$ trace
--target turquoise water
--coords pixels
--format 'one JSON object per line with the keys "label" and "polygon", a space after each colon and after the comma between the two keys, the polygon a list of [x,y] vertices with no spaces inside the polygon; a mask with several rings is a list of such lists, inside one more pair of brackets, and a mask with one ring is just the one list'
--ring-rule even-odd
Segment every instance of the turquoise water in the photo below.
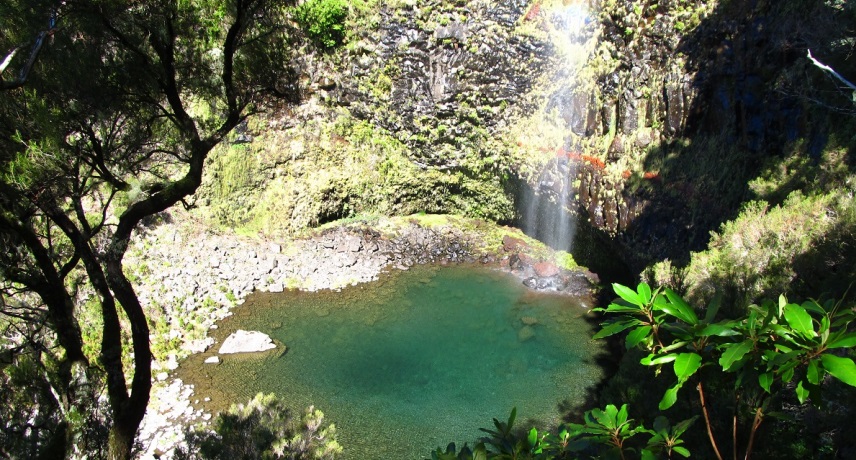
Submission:
{"label": "turquoise water", "polygon": [[180,370],[179,377],[196,385],[197,397],[211,396],[207,409],[223,409],[230,402],[245,402],[258,392],[273,392],[287,400],[296,411],[313,404],[336,424],[345,459],[417,459],[429,457],[432,449],[453,441],[471,443],[481,435],[477,428],[491,426],[491,417],[505,419],[513,406],[518,408],[518,420],[549,426],[557,424],[561,416],[559,403],[579,404],[588,388],[599,380],[599,369],[589,361],[600,348],[590,340],[591,328],[582,318],[586,311],[572,298],[531,293],[512,275],[481,268],[463,267],[431,268],[423,267],[392,275],[379,282],[352,287],[339,292],[256,294],[220,325],[216,335],[219,341],[236,329],[260,330],[288,346],[287,353],[261,357],[225,356],[221,365],[205,365],[200,362],[212,353],[192,357]]}

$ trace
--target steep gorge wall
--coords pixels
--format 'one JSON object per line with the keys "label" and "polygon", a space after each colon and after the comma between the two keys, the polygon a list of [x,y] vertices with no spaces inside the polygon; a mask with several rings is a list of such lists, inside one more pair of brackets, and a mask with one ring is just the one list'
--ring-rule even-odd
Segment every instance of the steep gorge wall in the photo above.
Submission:
{"label": "steep gorge wall", "polygon": [[[622,249],[635,269],[665,258],[680,260],[706,244],[710,231],[737,214],[741,203],[754,196],[746,183],[790,156],[818,157],[836,136],[835,112],[822,107],[836,103],[834,93],[820,105],[830,82],[804,56],[808,47],[844,72],[856,69],[846,55],[853,45],[847,19],[853,14],[843,1],[827,0],[806,5],[799,1],[706,2],[699,0],[488,1],[420,2],[401,0],[352,13],[346,45],[330,53],[318,53],[305,46],[294,54],[305,93],[302,102],[270,118],[251,120],[235,145],[215,156],[200,200],[222,224],[270,233],[292,233],[333,220],[366,214],[455,213],[501,221],[515,220],[516,177],[576,210]],[[577,52],[587,53],[585,65],[571,73],[562,61],[569,56],[561,34],[580,33],[559,27],[568,9],[581,7],[590,13],[581,27],[593,38]],[[559,176],[572,177],[571,195],[560,197]]]}
{"label": "steep gorge wall", "polygon": [[689,0],[631,1],[604,0],[598,3],[602,34],[589,66],[595,84],[573,94],[560,110],[577,116],[569,116],[567,146],[581,150],[584,161],[579,173],[578,202],[592,223],[614,236],[637,269],[662,258],[685,260],[689,251],[705,247],[711,230],[735,216],[744,200],[754,199],[782,200],[789,191],[785,176],[775,196],[760,197],[748,183],[771,170],[793,170],[796,158],[818,163],[823,153],[835,148],[835,138],[849,140],[847,114],[854,111],[847,94],[837,91],[829,78],[806,58],[808,48],[847,74],[856,75],[856,65],[848,57],[854,45],[852,25],[853,9],[838,1],[805,2],[795,1],[706,2]]}

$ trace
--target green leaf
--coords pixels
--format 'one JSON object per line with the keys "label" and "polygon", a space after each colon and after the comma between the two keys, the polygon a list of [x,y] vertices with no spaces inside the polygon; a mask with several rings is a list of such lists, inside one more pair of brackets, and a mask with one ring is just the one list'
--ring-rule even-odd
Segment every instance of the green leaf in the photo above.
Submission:
{"label": "green leaf", "polygon": [[784,316],[789,325],[796,331],[808,339],[816,336],[813,326],[811,317],[807,311],[802,306],[795,304],[787,304],[784,308]]}
{"label": "green leaf", "polygon": [[806,377],[809,382],[815,385],[819,384],[821,375],[818,364],[817,360],[811,360],[808,364],[806,373]]}
{"label": "green leaf", "polygon": [[682,446],[673,446],[672,451],[677,453],[682,456],[686,458],[690,457],[690,451],[686,448]]}
{"label": "green leaf", "polygon": [[636,346],[640,343],[644,341],[651,334],[652,328],[651,326],[642,326],[635,329],[629,333],[626,339],[625,344],[627,350],[628,350]]}
{"label": "green leaf", "polygon": [[649,304],[651,300],[651,289],[648,284],[643,282],[638,285],[637,290],[640,300],[642,300],[645,305]]}
{"label": "green leaf", "polygon": [[597,333],[593,337],[594,340],[599,339],[614,335],[636,325],[642,324],[639,320],[631,319],[632,320],[618,321],[614,322],[607,325]]}
{"label": "green leaf", "polygon": [[851,386],[856,386],[856,365],[850,358],[844,358],[825,353],[821,355],[821,361],[825,370],[834,377]]}
{"label": "green leaf", "polygon": [[636,292],[631,289],[627,287],[617,283],[613,283],[613,288],[616,294],[623,299],[628,302],[634,305],[641,307],[645,305],[645,304]]}
{"label": "green leaf", "polygon": [[856,333],[852,333],[842,336],[844,337],[837,338],[826,347],[830,349],[839,348],[850,348],[856,346]]}
{"label": "green leaf", "polygon": [[533,427],[529,432],[528,437],[528,442],[530,447],[535,447],[537,443],[538,439],[538,433],[537,429]]}
{"label": "green leaf", "polygon": [[759,375],[759,384],[767,393],[771,393],[771,386],[773,382],[774,378],[774,374],[771,372],[767,372]]}
{"label": "green leaf", "polygon": [[657,460],[658,458],[653,452],[647,449],[642,449],[640,452],[640,456],[641,460]]}
{"label": "green leaf", "polygon": [[699,369],[702,360],[701,356],[695,353],[683,353],[678,354],[674,362],[674,371],[679,380],[686,380],[691,376]]}
{"label": "green leaf", "polygon": [[674,386],[667,390],[660,402],[658,406],[660,410],[665,410],[673,406],[677,399],[677,393],[683,384],[683,381],[680,381],[674,385]]}
{"label": "green leaf", "polygon": [[662,355],[658,355],[652,354],[642,359],[641,358],[640,363],[644,365],[651,366],[668,363],[674,361],[678,356],[674,354]]}
{"label": "green leaf", "polygon": [[712,323],[714,320],[721,306],[722,298],[721,293],[717,292],[714,296],[707,308],[705,312],[705,316],[704,323]]}
{"label": "green leaf", "polygon": [[739,333],[733,329],[734,323],[732,322],[709,324],[703,328],[697,334],[702,337],[717,336],[723,337],[739,335]]}
{"label": "green leaf", "polygon": [[796,395],[801,405],[807,400],[809,395],[809,391],[803,386],[803,382],[801,379],[796,386]]}
{"label": "green leaf", "polygon": [[753,342],[750,340],[746,340],[742,342],[731,344],[725,350],[719,361],[720,366],[722,367],[724,371],[730,371],[734,365],[736,363],[744,357],[753,347]]}
{"label": "green leaf", "polygon": [[683,321],[692,325],[698,324],[698,318],[691,306],[685,302],[683,298],[678,295],[673,291],[669,289],[665,289],[665,293],[670,302],[677,310],[676,314],[672,314]]}

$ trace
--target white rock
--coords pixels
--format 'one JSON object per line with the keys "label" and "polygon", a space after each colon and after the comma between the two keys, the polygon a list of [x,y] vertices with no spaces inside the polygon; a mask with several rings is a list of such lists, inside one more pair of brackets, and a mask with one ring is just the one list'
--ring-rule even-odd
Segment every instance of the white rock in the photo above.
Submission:
{"label": "white rock", "polygon": [[266,351],[277,347],[269,336],[259,331],[250,331],[238,330],[227,337],[217,353],[221,354],[243,353]]}
{"label": "white rock", "polygon": [[220,361],[219,357],[215,355],[205,359],[204,362],[204,363],[209,364],[218,364],[221,362]]}

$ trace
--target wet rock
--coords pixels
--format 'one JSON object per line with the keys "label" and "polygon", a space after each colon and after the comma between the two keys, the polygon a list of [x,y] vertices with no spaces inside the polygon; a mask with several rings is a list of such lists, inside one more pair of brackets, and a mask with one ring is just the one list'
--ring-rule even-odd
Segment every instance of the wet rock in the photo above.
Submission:
{"label": "wet rock", "polygon": [[559,274],[560,270],[555,264],[548,262],[538,262],[533,265],[533,268],[537,276],[542,278],[546,278],[555,276]]}
{"label": "wet rock", "polygon": [[534,317],[529,316],[525,316],[521,318],[521,322],[525,325],[528,326],[532,326],[538,324],[538,319]]}
{"label": "wet rock", "polygon": [[519,342],[524,342],[531,339],[535,337],[535,330],[532,326],[526,325],[519,330],[517,335]]}

